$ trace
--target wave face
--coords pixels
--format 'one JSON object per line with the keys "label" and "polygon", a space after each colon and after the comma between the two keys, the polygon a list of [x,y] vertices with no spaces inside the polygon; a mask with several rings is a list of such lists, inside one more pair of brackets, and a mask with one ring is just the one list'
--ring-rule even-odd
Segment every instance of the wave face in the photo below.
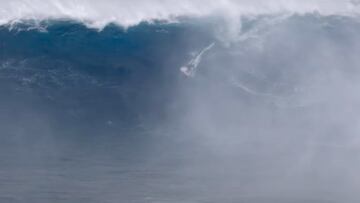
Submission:
{"label": "wave face", "polygon": [[[157,105],[165,105],[171,99],[170,94],[174,87],[178,74],[177,70],[187,56],[187,50],[205,43],[210,40],[210,36],[204,38],[201,34],[201,30],[189,25],[156,24],[152,25],[144,23],[127,30],[110,24],[101,32],[87,28],[82,24],[70,21],[56,22],[43,22],[44,29],[34,28],[32,22],[25,24],[19,24],[12,28],[4,26],[0,31],[1,45],[1,69],[3,90],[9,91],[16,96],[27,93],[42,99],[46,97],[46,102],[61,107],[61,112],[65,108],[68,112],[63,114],[76,114],[79,120],[86,118],[88,113],[94,113],[93,118],[101,117],[103,113],[115,118],[121,116],[123,120],[129,121],[145,115],[144,111],[151,113],[153,107]],[[80,111],[86,109],[82,114],[71,111]]]}
{"label": "wave face", "polygon": [[[84,1],[46,1],[40,7],[25,1],[0,1],[0,17],[3,24],[0,29],[0,202],[140,202],[241,202],[258,203],[319,202],[330,203],[359,201],[358,188],[360,181],[356,178],[360,167],[358,160],[359,147],[360,77],[358,52],[360,48],[360,23],[355,15],[358,2],[308,1],[298,5],[293,1],[242,1],[245,10],[239,10],[237,1],[221,1],[217,4],[199,1],[178,3],[166,1],[161,4],[140,1],[132,6],[145,5],[143,10],[125,9],[126,1],[117,1],[110,4],[126,13],[121,15],[109,5]],[[225,15],[215,15],[219,12],[229,11],[230,19]],[[265,6],[256,10],[254,2]],[[89,22],[100,26],[90,27]]]}

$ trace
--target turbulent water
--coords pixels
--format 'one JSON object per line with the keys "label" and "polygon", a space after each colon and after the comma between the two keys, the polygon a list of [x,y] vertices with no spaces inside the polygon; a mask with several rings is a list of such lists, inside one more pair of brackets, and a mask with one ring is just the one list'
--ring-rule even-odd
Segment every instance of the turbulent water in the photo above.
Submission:
{"label": "turbulent water", "polygon": [[[190,203],[231,202],[258,203],[354,203],[360,201],[359,189],[360,123],[360,57],[360,23],[357,14],[358,1],[340,3],[321,1],[305,1],[301,4],[272,1],[257,1],[262,7],[257,8],[252,2],[221,1],[205,4],[201,1],[177,3],[166,1],[161,4],[157,1],[142,10],[135,9],[147,2],[132,4],[121,1],[111,4],[86,1],[43,2],[42,6],[30,6],[27,1],[0,1],[0,136],[0,202],[52,203],[61,202],[72,203],[159,202]],[[112,7],[121,7],[117,13]]]}

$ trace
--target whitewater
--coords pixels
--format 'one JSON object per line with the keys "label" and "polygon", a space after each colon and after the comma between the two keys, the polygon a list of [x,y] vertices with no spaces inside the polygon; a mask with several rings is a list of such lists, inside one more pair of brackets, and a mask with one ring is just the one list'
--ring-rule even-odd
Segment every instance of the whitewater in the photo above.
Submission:
{"label": "whitewater", "polygon": [[245,15],[269,15],[283,13],[295,13],[299,14],[314,13],[318,13],[322,15],[338,15],[357,16],[359,13],[359,3],[355,0],[334,1],[330,0],[305,0],[300,2],[296,0],[257,0],[253,1],[247,0],[229,0],[211,1],[197,0],[191,1],[157,0],[151,1],[139,0],[131,2],[123,0],[116,1],[112,0],[99,1],[89,0],[50,0],[46,1],[42,0],[14,0],[12,1],[2,0],[0,11],[0,23],[5,24],[17,22],[23,20],[37,20],[35,21],[50,19],[71,19],[83,22],[92,27],[102,28],[109,23],[115,23],[126,27],[140,23],[138,22],[159,20],[168,21],[176,21],[176,17],[201,17],[214,15],[226,18],[229,23],[233,24],[239,22],[238,18]]}

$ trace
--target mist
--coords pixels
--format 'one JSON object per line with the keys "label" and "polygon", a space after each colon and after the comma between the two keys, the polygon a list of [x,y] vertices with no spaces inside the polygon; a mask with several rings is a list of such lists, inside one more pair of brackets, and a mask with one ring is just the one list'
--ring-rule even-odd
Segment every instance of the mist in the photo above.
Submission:
{"label": "mist", "polygon": [[[359,62],[356,56],[358,45],[356,22],[350,19],[338,17],[330,18],[310,15],[306,16],[294,16],[274,26],[269,27],[255,37],[240,42],[229,47],[218,45],[204,57],[203,62],[198,69],[198,75],[181,89],[185,95],[181,97],[187,102],[184,124],[203,146],[211,151],[209,160],[199,162],[206,165],[202,173],[215,173],[210,176],[217,180],[219,187],[213,190],[226,196],[231,196],[235,190],[237,195],[250,198],[265,197],[264,202],[342,202],[357,202],[356,189],[359,183],[356,179],[358,138],[359,130],[358,124],[359,120],[357,104],[359,100],[358,88],[359,84],[357,67]],[[277,199],[273,201],[271,197],[289,198],[286,200]],[[260,199],[253,202],[262,202]]]}

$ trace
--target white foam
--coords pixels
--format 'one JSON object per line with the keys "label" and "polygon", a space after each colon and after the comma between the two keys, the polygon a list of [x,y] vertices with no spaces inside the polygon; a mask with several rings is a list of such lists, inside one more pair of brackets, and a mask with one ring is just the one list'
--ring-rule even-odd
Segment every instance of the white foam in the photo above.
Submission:
{"label": "white foam", "polygon": [[323,15],[358,15],[360,9],[358,1],[354,0],[252,0],[155,0],[55,0],[0,0],[0,24],[5,24],[25,19],[28,20],[61,19],[72,19],[84,22],[88,25],[94,27],[101,28],[109,23],[116,23],[125,27],[137,24],[142,21],[165,20],[172,20],[179,16],[189,16],[202,17],[212,15],[218,15],[223,16],[230,21],[237,22],[238,16],[245,15],[270,14],[283,12],[298,13],[317,12]]}

